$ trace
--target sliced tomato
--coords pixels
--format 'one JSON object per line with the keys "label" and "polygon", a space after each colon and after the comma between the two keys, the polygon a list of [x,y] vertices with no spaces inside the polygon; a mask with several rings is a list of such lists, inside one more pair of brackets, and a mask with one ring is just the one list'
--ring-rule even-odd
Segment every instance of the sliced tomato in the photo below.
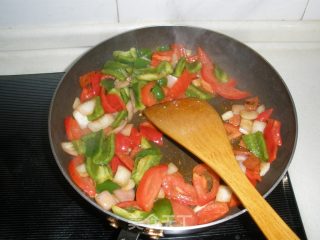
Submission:
{"label": "sliced tomato", "polygon": [[167,50],[169,51],[158,51],[153,53],[152,55],[151,62],[151,66],[156,67],[160,62],[165,61],[171,62],[172,61],[173,51],[171,50]]}
{"label": "sliced tomato", "polygon": [[115,152],[118,153],[123,153],[128,154],[133,146],[132,139],[131,141],[130,136],[126,136],[120,133],[117,133],[115,137]]}
{"label": "sliced tomato", "polygon": [[123,209],[128,208],[133,208],[131,207],[138,209],[140,209],[140,207],[137,202],[138,201],[126,201],[118,203],[115,205],[121,208],[125,208]]}
{"label": "sliced tomato", "polygon": [[80,95],[80,100],[83,101],[87,100],[95,96],[99,96],[101,89],[100,82],[102,78],[104,75],[100,72],[96,71],[92,71],[81,76],[80,79],[80,86],[82,87],[82,91]]}
{"label": "sliced tomato", "polygon": [[281,132],[280,133],[281,127],[281,122],[277,120],[271,119],[270,118],[267,122],[267,124],[264,131],[264,136],[266,143],[267,148],[269,157],[269,162],[271,162],[275,160],[277,155],[278,147],[282,145]]}
{"label": "sliced tomato", "polygon": [[[193,184],[196,190],[198,198],[198,204],[200,205],[204,205],[211,201],[215,199],[220,183],[220,179],[218,175],[211,169],[209,168],[204,164],[198,164],[197,166],[193,168]],[[211,185],[211,187],[209,190],[209,185]]]}
{"label": "sliced tomato", "polygon": [[121,111],[126,109],[125,103],[123,101],[117,94],[105,94],[104,89],[101,91],[100,98],[101,96],[101,101],[103,108],[106,113],[113,113]]}
{"label": "sliced tomato", "polygon": [[251,95],[249,94],[251,93],[244,91],[242,91],[233,87],[229,87],[225,85],[219,85],[219,86],[216,92],[217,92],[217,94],[227,99],[236,100],[245,98]]}
{"label": "sliced tomato", "polygon": [[79,188],[83,190],[89,197],[95,197],[96,193],[95,184],[93,180],[89,177],[82,177],[78,172],[76,168],[80,165],[84,163],[84,159],[83,156],[78,156],[74,158],[69,162],[68,170],[71,178]]}
{"label": "sliced tomato", "polygon": [[114,174],[115,174],[117,170],[119,165],[123,165],[118,156],[114,156],[111,161],[110,164],[111,169],[113,173]]}
{"label": "sliced tomato", "polygon": [[247,159],[243,161],[243,165],[247,168],[246,169],[250,170],[254,170],[258,168],[259,170],[260,166],[260,162],[259,157],[258,159],[255,155],[251,154],[249,155],[248,155]]}
{"label": "sliced tomato", "polygon": [[198,199],[196,190],[194,186],[190,184],[186,183],[183,177],[179,172],[165,176],[162,183],[162,187],[164,191],[167,198],[175,200],[182,204],[191,205],[197,205],[198,203]]}
{"label": "sliced tomato", "polygon": [[226,203],[211,201],[213,202],[208,203],[205,207],[198,212],[197,211],[198,220],[198,224],[205,224],[216,220],[224,216],[229,210],[228,204]]}
{"label": "sliced tomato", "polygon": [[68,140],[71,141],[79,139],[84,135],[90,132],[90,130],[86,129],[81,129],[77,122],[72,116],[69,116],[64,119],[64,121],[65,129],[67,137]]}
{"label": "sliced tomato", "polygon": [[229,202],[228,203],[228,207],[230,208],[238,206],[240,206],[241,203],[237,196],[233,193],[231,196],[231,198]]}
{"label": "sliced tomato", "polygon": [[188,87],[196,76],[196,75],[186,70],[185,69],[179,78],[178,78],[176,82],[169,90],[169,96],[174,99],[181,97],[182,94],[184,94]]}
{"label": "sliced tomato", "polygon": [[227,133],[228,139],[231,141],[238,138],[242,135],[240,131],[239,132],[239,127],[237,127],[229,123],[223,123],[225,129]]}
{"label": "sliced tomato", "polygon": [[257,167],[253,169],[246,169],[246,173],[245,171],[247,177],[251,183],[255,186],[256,186],[257,182],[257,181],[261,181],[260,171],[260,167]]}
{"label": "sliced tomato", "polygon": [[154,127],[151,123],[147,122],[144,122],[139,125],[141,135],[145,137],[146,139],[155,143],[159,145],[163,145],[163,134]]}
{"label": "sliced tomato", "polygon": [[131,171],[133,170],[134,166],[134,160],[128,155],[130,154],[122,153],[116,153],[116,156],[120,159],[121,163]]}
{"label": "sliced tomato", "polygon": [[145,106],[151,106],[157,103],[157,100],[154,95],[151,91],[155,84],[155,82],[153,81],[149,83],[148,83],[142,87],[141,92],[141,97],[142,101]]}
{"label": "sliced tomato", "polygon": [[197,225],[198,223],[198,218],[193,209],[188,206],[182,204],[177,201],[173,200],[170,200],[172,207],[174,215],[175,222],[180,226],[190,226]]}
{"label": "sliced tomato", "polygon": [[261,113],[257,116],[256,120],[261,121],[267,121],[271,116],[273,112],[273,108],[268,108],[270,109],[267,109]]}
{"label": "sliced tomato", "polygon": [[161,188],[163,178],[166,176],[168,167],[167,165],[162,164],[157,166],[152,167],[146,171],[141,180],[137,188],[136,195],[136,200],[139,206],[142,210],[149,211],[153,208],[154,201],[155,201],[158,195]]}

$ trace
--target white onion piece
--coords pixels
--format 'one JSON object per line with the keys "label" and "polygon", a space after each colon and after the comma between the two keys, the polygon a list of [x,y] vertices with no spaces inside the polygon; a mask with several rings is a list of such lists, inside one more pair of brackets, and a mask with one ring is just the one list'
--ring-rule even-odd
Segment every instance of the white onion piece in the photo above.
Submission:
{"label": "white onion piece", "polygon": [[106,210],[110,210],[112,206],[116,205],[119,202],[118,199],[107,191],[103,191],[95,196],[95,199],[98,204],[104,209]]}
{"label": "white onion piece", "polygon": [[115,86],[115,88],[120,89],[118,88],[123,88],[129,86],[130,82],[128,78],[126,81],[115,80],[114,82]]}
{"label": "white onion piece", "polygon": [[80,111],[75,110],[73,113],[73,116],[77,122],[80,128],[83,129],[87,127],[89,123],[89,121],[87,117],[87,116],[84,115],[79,112]]}
{"label": "white onion piece", "polygon": [[192,84],[197,87],[201,87],[201,80],[200,79],[196,79],[192,81]]}
{"label": "white onion piece", "polygon": [[81,103],[79,98],[77,96],[75,99],[72,107],[74,108],[72,109],[76,109],[80,104]]}
{"label": "white onion piece", "polygon": [[96,103],[95,99],[93,98],[78,105],[76,109],[78,111],[83,115],[87,116],[93,113]]}
{"label": "white onion piece", "polygon": [[224,113],[221,115],[221,116],[224,121],[226,121],[232,118],[234,115],[232,111],[228,111]]}
{"label": "white onion piece", "polygon": [[178,169],[176,165],[170,162],[168,165],[167,175],[168,174],[172,174],[178,171]]}
{"label": "white onion piece", "polygon": [[270,162],[261,162],[260,167],[260,176],[264,176],[269,170],[270,168]]}
{"label": "white onion piece", "polygon": [[235,156],[235,159],[240,162],[242,162],[246,160],[248,158],[247,155],[241,154],[239,154]]}
{"label": "white onion piece", "polygon": [[236,105],[232,105],[232,110],[233,114],[240,114],[240,111],[244,110],[245,106],[244,108],[244,105],[234,104]]}
{"label": "white onion piece", "polygon": [[220,185],[218,189],[218,191],[216,197],[216,201],[223,202],[230,202],[232,194],[232,190],[227,186],[223,185]]}
{"label": "white onion piece", "polygon": [[131,131],[133,127],[133,124],[128,124],[121,130],[121,134],[123,134],[125,136],[130,136],[131,135]]}
{"label": "white onion piece", "polygon": [[158,194],[157,198],[162,199],[160,198],[165,198],[165,193],[163,189],[164,188],[160,188],[160,190]]}
{"label": "white onion piece", "polygon": [[83,163],[81,164],[76,167],[76,171],[78,172],[81,177],[85,177],[89,176],[86,169],[85,163]]}
{"label": "white onion piece", "polygon": [[128,169],[123,166],[119,165],[118,167],[115,175],[113,181],[118,184],[122,187],[126,186],[128,183],[131,177],[131,173]]}
{"label": "white onion piece", "polygon": [[170,88],[177,82],[178,78],[172,75],[168,75],[167,77],[168,83],[167,81],[167,86]]}
{"label": "white onion piece", "polygon": [[263,105],[258,106],[258,108],[256,110],[259,114],[265,111],[265,105],[261,104]]}
{"label": "white onion piece", "polygon": [[111,114],[106,114],[104,115],[98,119],[94,121],[88,123],[88,127],[92,132],[96,132],[100,130],[108,127],[113,123],[114,119],[113,115]]}
{"label": "white onion piece", "polygon": [[266,126],[266,122],[258,121],[259,120],[254,120],[252,127],[252,133],[258,132],[259,131],[263,133]]}
{"label": "white onion piece", "polygon": [[126,108],[128,112],[128,121],[131,121],[134,114],[134,106],[132,102],[130,101],[128,101],[127,105],[126,103]]}
{"label": "white onion piece", "polygon": [[244,110],[240,111],[240,114],[242,118],[249,120],[255,120],[257,118],[258,114],[256,111],[249,111]]}
{"label": "white onion piece", "polygon": [[239,131],[244,134],[248,134],[250,133],[252,128],[252,124],[253,124],[251,120],[243,119],[241,119],[240,124],[240,126]]}
{"label": "white onion piece", "polygon": [[134,189],[135,185],[135,183],[133,179],[130,179],[128,183],[128,184],[121,188],[122,189],[127,191],[133,189]]}
{"label": "white onion piece", "polygon": [[243,163],[242,161],[237,162],[239,163],[239,166],[243,173],[246,173],[246,168]]}
{"label": "white onion piece", "polygon": [[113,193],[114,195],[120,202],[129,201],[133,201],[135,197],[135,193],[134,189],[126,190],[121,189],[117,189],[116,191],[115,189]]}
{"label": "white onion piece", "polygon": [[77,156],[78,154],[73,145],[72,142],[62,142],[61,145],[63,150],[67,153],[73,156]]}

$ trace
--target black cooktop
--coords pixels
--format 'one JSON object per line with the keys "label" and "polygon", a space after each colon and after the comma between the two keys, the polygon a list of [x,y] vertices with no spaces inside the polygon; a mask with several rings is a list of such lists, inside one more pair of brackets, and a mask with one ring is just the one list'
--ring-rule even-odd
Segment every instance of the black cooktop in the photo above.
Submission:
{"label": "black cooktop", "polygon": [[[106,217],[84,200],[71,188],[58,169],[51,151],[48,137],[47,122],[50,102],[54,91],[63,73],[11,76],[0,76],[0,210],[0,239],[116,239],[119,235],[120,230],[109,226],[106,221]],[[244,239],[265,239],[247,213],[235,219],[215,226],[209,231],[189,235],[167,236],[162,239],[233,239],[237,240]],[[267,199],[273,207],[301,239],[306,239],[305,233],[299,213],[288,174]],[[143,235],[142,239],[147,239]]]}

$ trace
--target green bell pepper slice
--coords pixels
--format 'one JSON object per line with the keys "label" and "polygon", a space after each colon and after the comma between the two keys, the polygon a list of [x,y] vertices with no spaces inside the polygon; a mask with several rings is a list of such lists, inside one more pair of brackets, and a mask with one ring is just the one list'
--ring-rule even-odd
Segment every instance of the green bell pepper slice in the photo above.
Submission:
{"label": "green bell pepper slice", "polygon": [[118,184],[114,182],[109,179],[105,181],[96,185],[96,191],[99,193],[105,191],[109,191],[107,192],[113,193],[114,190],[121,188]]}
{"label": "green bell pepper slice", "polygon": [[141,90],[144,84],[143,82],[137,81],[139,82],[134,82],[131,87],[133,92],[135,102],[134,102],[136,109],[141,110],[143,110],[145,107],[143,103],[142,104],[142,99]]}
{"label": "green bell pepper slice", "polygon": [[153,88],[151,90],[152,94],[153,94],[157,101],[160,101],[165,98],[165,94],[162,88],[163,87],[161,87],[157,84],[155,84]]}
{"label": "green bell pepper slice", "polygon": [[174,71],[173,74],[176,77],[180,77],[182,73],[185,68],[186,64],[186,59],[185,57],[181,57],[178,61],[177,63]]}
{"label": "green bell pepper slice", "polygon": [[244,134],[242,138],[247,148],[256,156],[263,161],[267,162],[269,158],[267,149],[266,145],[262,132],[259,131],[251,134],[245,135]]}
{"label": "green bell pepper slice", "polygon": [[191,63],[187,63],[186,65],[186,68],[189,72],[194,73],[196,73],[200,71],[202,67],[202,66],[201,62],[197,61]]}
{"label": "green bell pepper slice", "polygon": [[133,63],[137,58],[137,52],[135,48],[130,48],[130,50],[126,51],[115,51],[113,52],[113,56],[115,60],[125,64],[129,63]]}
{"label": "green bell pepper slice", "polygon": [[89,115],[87,117],[89,121],[93,121],[99,118],[104,115],[104,110],[102,106],[100,97],[98,96],[97,96],[94,98],[95,102],[95,107],[93,112]]}
{"label": "green bell pepper slice", "polygon": [[112,171],[109,165],[101,165],[94,163],[93,159],[91,158],[86,158],[85,164],[86,168],[87,171],[90,177],[98,184],[102,183],[107,180],[110,179],[112,179]]}
{"label": "green bell pepper slice", "polygon": [[113,206],[112,207],[112,211],[119,216],[120,216],[129,220],[139,222],[137,221],[141,221],[148,217],[150,213],[140,210],[132,208],[130,208],[124,209],[119,207],[115,205]]}
{"label": "green bell pepper slice", "polygon": [[216,66],[215,65],[214,73],[215,71],[215,75],[221,83],[225,83],[228,82],[229,78],[226,72],[223,71],[220,67]]}
{"label": "green bell pepper slice", "polygon": [[116,61],[114,61],[111,60],[106,62],[102,70],[102,73],[107,74],[109,74],[113,76],[121,81],[122,81],[126,80],[129,75],[130,69],[131,68],[127,65]]}
{"label": "green bell pepper slice", "polygon": [[159,199],[154,203],[153,210],[154,214],[158,217],[161,223],[165,223],[172,222],[174,218],[173,209],[170,200],[163,198],[164,199]]}
{"label": "green bell pepper slice", "polygon": [[187,89],[185,93],[186,96],[189,97],[193,97],[205,100],[211,99],[213,96],[209,93],[208,93],[197,87],[192,84],[190,84]]}
{"label": "green bell pepper slice", "polygon": [[112,79],[108,80],[110,79],[104,79],[100,82],[100,86],[104,87],[104,89],[108,92],[112,89],[114,88],[115,84],[114,85],[114,80]]}
{"label": "green bell pepper slice", "polygon": [[117,128],[121,123],[128,115],[128,111],[126,110],[122,110],[124,111],[120,111],[116,116],[115,119],[111,125],[112,128]]}

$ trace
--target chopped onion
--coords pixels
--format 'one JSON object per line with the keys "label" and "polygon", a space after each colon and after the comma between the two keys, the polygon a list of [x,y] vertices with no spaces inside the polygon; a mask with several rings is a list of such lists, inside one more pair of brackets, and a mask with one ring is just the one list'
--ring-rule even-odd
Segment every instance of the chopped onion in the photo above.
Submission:
{"label": "chopped onion", "polygon": [[252,133],[258,132],[259,131],[263,133],[266,126],[266,122],[258,121],[259,120],[254,120],[252,127]]}
{"label": "chopped onion", "polygon": [[77,106],[76,110],[80,112],[81,114],[86,116],[92,114],[94,110],[96,103],[95,99],[94,98],[84,102]]}
{"label": "chopped onion", "polygon": [[239,162],[239,166],[243,173],[246,173],[246,168],[243,163],[243,161],[239,161],[238,164]]}
{"label": "chopped onion", "polygon": [[261,162],[260,167],[260,176],[264,176],[269,170],[270,168],[270,162]]}
{"label": "chopped onion", "polygon": [[192,84],[197,87],[201,87],[201,79],[196,79],[192,81]]}
{"label": "chopped onion", "polygon": [[168,165],[167,175],[168,174],[172,174],[178,171],[178,169],[176,165],[170,162]]}
{"label": "chopped onion", "polygon": [[129,201],[133,201],[135,197],[135,193],[134,189],[126,190],[121,189],[117,189],[116,191],[115,189],[113,193],[114,195],[120,202]]}
{"label": "chopped onion", "polygon": [[127,116],[129,122],[130,121],[131,121],[132,118],[134,113],[134,107],[132,102],[130,101],[128,101],[127,105],[126,103],[126,108],[128,112],[128,118]]}
{"label": "chopped onion", "polygon": [[123,134],[125,136],[130,136],[131,135],[131,131],[133,127],[133,124],[128,124],[121,130],[121,134]]}
{"label": "chopped onion", "polygon": [[74,117],[78,124],[81,129],[85,129],[88,125],[89,124],[89,120],[88,120],[87,116],[84,115],[79,112],[80,111],[75,110],[73,113],[73,117]]}
{"label": "chopped onion", "polygon": [[94,121],[88,123],[88,127],[92,132],[96,132],[102,129],[106,128],[112,124],[114,120],[114,118],[112,114],[106,114],[104,115],[98,119]]}
{"label": "chopped onion", "polygon": [[232,190],[227,186],[223,185],[220,185],[218,189],[218,191],[216,197],[216,201],[223,202],[230,202],[232,194]]}
{"label": "chopped onion", "polygon": [[74,101],[73,106],[72,106],[74,110],[81,104],[79,103],[81,103],[79,98],[77,96]]}
{"label": "chopped onion", "polygon": [[163,189],[164,188],[160,188],[160,190],[158,194],[157,198],[165,198],[165,193]]}
{"label": "chopped onion", "polygon": [[242,162],[246,160],[248,158],[247,155],[241,154],[239,154],[235,156],[236,160],[240,162]]}
{"label": "chopped onion", "polygon": [[207,204],[201,206],[199,205],[197,205],[197,206],[193,208],[193,211],[196,213],[202,210]]}
{"label": "chopped onion", "polygon": [[127,185],[131,177],[131,173],[128,169],[123,166],[119,165],[118,167],[115,175],[113,181],[123,187]]}
{"label": "chopped onion", "polygon": [[258,114],[256,111],[249,111],[244,110],[240,111],[240,114],[242,118],[249,120],[253,120],[257,118]]}
{"label": "chopped onion", "polygon": [[86,168],[85,163],[83,163],[81,164],[76,167],[76,171],[78,172],[81,177],[87,177],[88,175]]}
{"label": "chopped onion", "polygon": [[78,154],[73,145],[72,142],[62,142],[61,145],[63,150],[67,153],[73,156],[77,156]]}
{"label": "chopped onion", "polygon": [[130,82],[128,79],[125,81],[116,80],[114,81],[115,87],[115,88],[120,89],[118,88],[123,88],[129,86]]}
{"label": "chopped onion", "polygon": [[244,134],[249,134],[251,132],[252,128],[252,124],[253,124],[251,120],[243,119],[241,119],[240,124],[240,126],[239,131]]}
{"label": "chopped onion", "polygon": [[263,105],[258,106],[258,108],[256,110],[259,114],[265,111],[265,105],[261,104]]}
{"label": "chopped onion", "polygon": [[122,188],[122,189],[127,191],[133,189],[134,189],[135,185],[135,183],[133,179],[130,179],[128,183],[128,184],[123,187]]}
{"label": "chopped onion", "polygon": [[240,111],[244,110],[245,106],[244,108],[244,105],[234,104],[236,105],[232,105],[232,110],[233,114],[240,114]]}
{"label": "chopped onion", "polygon": [[110,210],[112,206],[113,206],[119,202],[117,198],[107,191],[103,191],[95,196],[95,199],[98,204],[104,209],[106,210]]}
{"label": "chopped onion", "polygon": [[224,121],[226,121],[232,118],[234,115],[232,111],[228,111],[224,113],[221,115],[221,116]]}
{"label": "chopped onion", "polygon": [[168,83],[167,81],[167,86],[170,88],[177,82],[178,78],[172,75],[168,75],[167,77]]}

